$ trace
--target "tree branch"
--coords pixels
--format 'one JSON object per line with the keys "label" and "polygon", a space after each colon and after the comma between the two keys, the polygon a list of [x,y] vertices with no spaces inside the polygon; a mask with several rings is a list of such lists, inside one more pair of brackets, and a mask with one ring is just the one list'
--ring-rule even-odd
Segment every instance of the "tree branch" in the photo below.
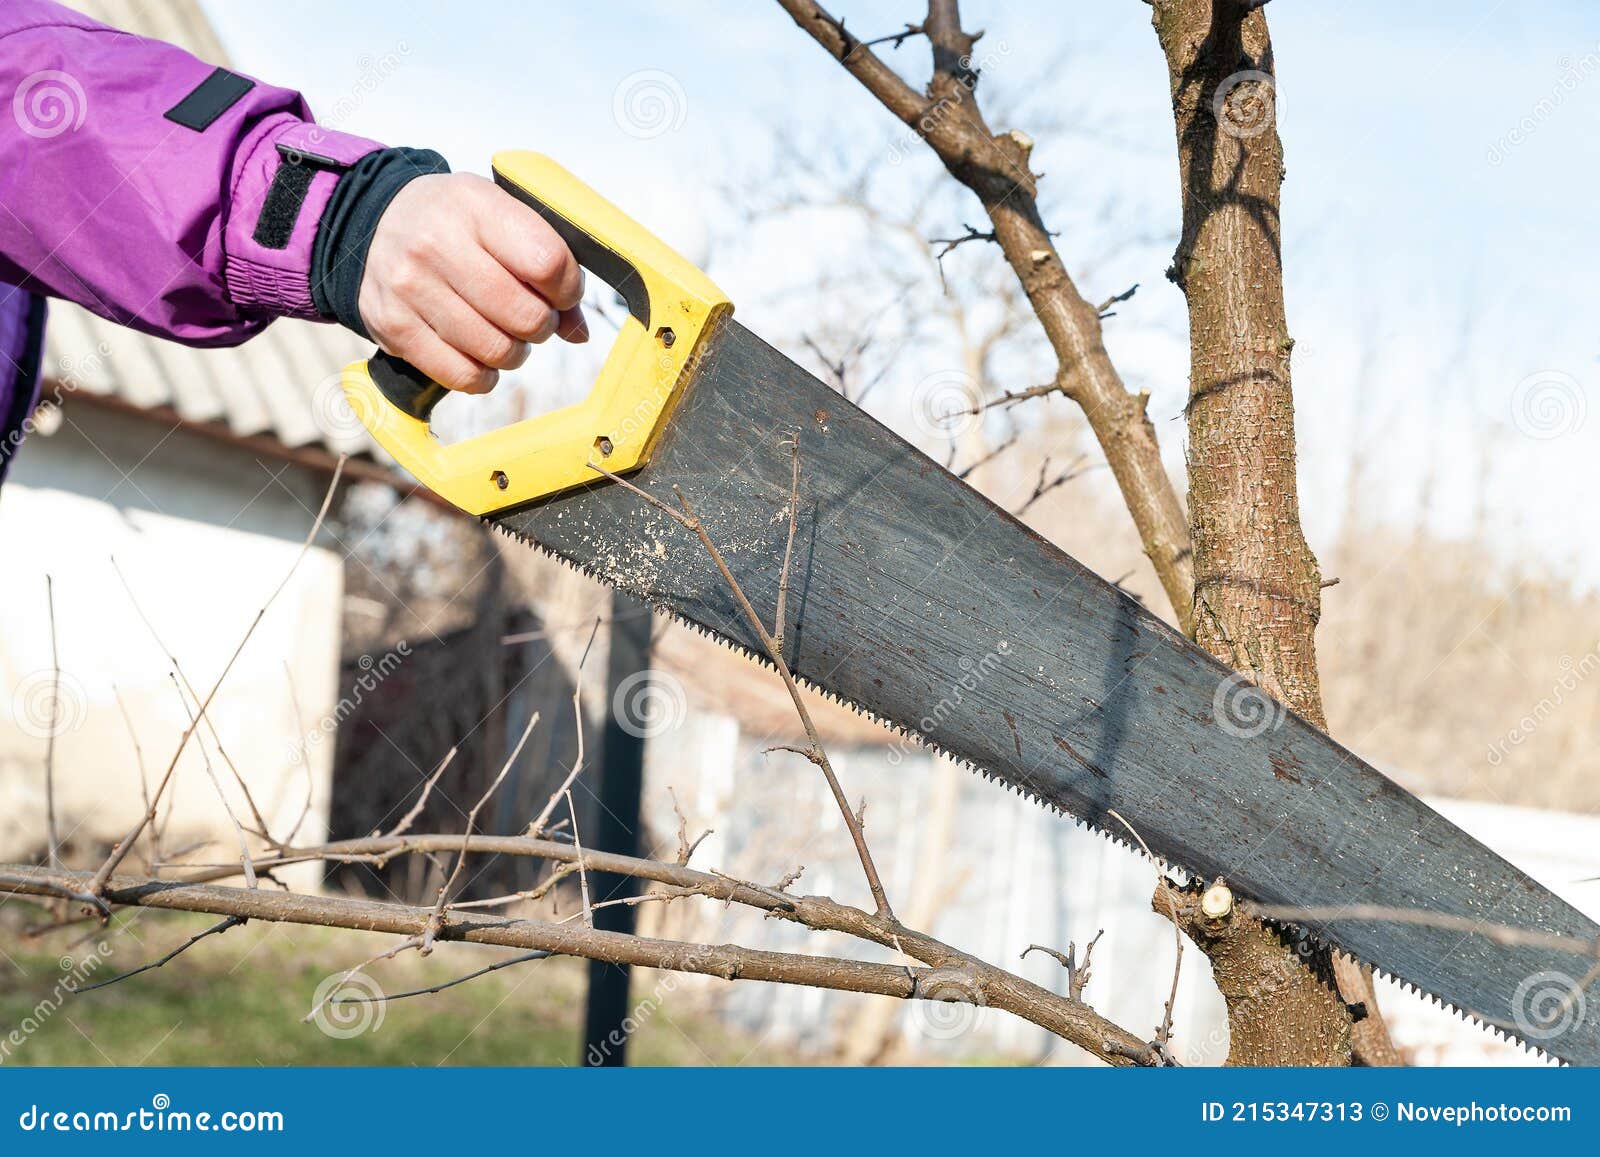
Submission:
{"label": "tree branch", "polygon": [[1127,391],[1105,349],[1097,310],[1078,292],[1044,224],[1036,201],[1037,179],[1027,164],[1033,143],[1020,131],[996,135],[989,129],[975,95],[976,73],[970,63],[976,36],[962,32],[954,0],[935,0],[923,27],[933,47],[934,72],[927,97],[915,91],[869,49],[845,31],[843,24],[812,0],[777,0],[781,7],[889,111],[926,141],[949,172],[980,199],[1007,261],[1020,282],[1056,356],[1062,392],[1083,407],[1182,629],[1191,632],[1193,591],[1188,520],[1161,459],[1154,429],[1145,414],[1145,397]]}

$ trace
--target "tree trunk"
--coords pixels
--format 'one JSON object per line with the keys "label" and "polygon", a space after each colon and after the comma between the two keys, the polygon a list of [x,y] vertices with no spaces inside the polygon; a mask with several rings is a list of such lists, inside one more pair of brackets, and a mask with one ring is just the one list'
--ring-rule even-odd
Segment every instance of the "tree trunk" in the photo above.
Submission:
{"label": "tree trunk", "polygon": [[[1313,636],[1320,613],[1321,574],[1300,525],[1290,355],[1282,282],[1279,194],[1285,170],[1276,124],[1274,64],[1265,13],[1247,0],[1153,0],[1154,25],[1168,64],[1183,198],[1181,237],[1169,276],[1187,296],[1191,346],[1191,378],[1188,408],[1188,502],[1193,540],[1195,641],[1319,727],[1325,727]],[[1342,958],[1324,970],[1338,975],[1345,1001],[1308,1000],[1276,1017],[1260,1016],[1259,1001],[1238,1002],[1228,991],[1233,1052],[1256,1063],[1309,1064],[1308,1050],[1326,1058],[1325,1043],[1350,1030],[1361,1063],[1398,1062],[1376,1007],[1368,974]],[[1237,974],[1251,959],[1230,951],[1226,963]],[[1303,971],[1325,971],[1314,961],[1292,963]],[[1200,944],[1209,952],[1232,937]],[[1270,971],[1277,976],[1283,961],[1273,956]]]}

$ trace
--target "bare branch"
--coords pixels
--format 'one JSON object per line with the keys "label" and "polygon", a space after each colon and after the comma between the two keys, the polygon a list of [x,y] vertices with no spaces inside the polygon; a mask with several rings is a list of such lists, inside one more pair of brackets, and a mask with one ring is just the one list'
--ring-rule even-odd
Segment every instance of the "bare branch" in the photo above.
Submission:
{"label": "bare branch", "polygon": [[1086,944],[1081,962],[1076,959],[1076,945],[1070,942],[1065,953],[1043,945],[1031,944],[1020,956],[1025,959],[1032,951],[1040,951],[1056,959],[1068,972],[1069,996],[1075,1000],[1082,1000],[1084,990],[1091,978],[1091,962],[1093,949],[1104,934],[1103,928]]}
{"label": "bare branch", "polygon": [[587,871],[584,868],[583,849],[578,829],[575,808],[570,791],[566,791],[564,795],[572,825],[574,848],[578,857],[576,861],[580,883],[580,892],[585,923],[590,927],[594,926]]}
{"label": "bare branch", "polygon": [[[199,716],[203,716],[268,610],[291,580],[321,529],[339,482],[346,458],[342,454],[330,481],[321,506],[299,551],[282,580],[259,610],[200,706]],[[161,796],[169,784],[183,753],[198,724],[192,722],[182,736],[147,810],[128,833],[114,845],[106,860],[95,874],[88,890],[90,894],[97,895],[131,850],[146,827],[154,821]]]}
{"label": "bare branch", "polygon": [[425,781],[417,799],[413,805],[387,835],[398,836],[406,833],[423,810],[432,791],[444,772],[454,760],[458,751],[457,746],[452,745],[431,775]]}
{"label": "bare branch", "polygon": [[245,917],[230,915],[217,923],[191,936],[178,946],[156,960],[112,977],[78,989],[79,994],[103,988],[146,972],[160,968],[205,938],[223,933],[236,926],[246,923]]}
{"label": "bare branch", "polygon": [[327,1002],[334,1005],[391,1003],[399,1000],[439,993],[491,973],[520,964],[549,958],[555,954],[548,951],[539,950],[520,954],[494,963],[469,973],[435,985],[396,993],[367,996],[334,997]]}
{"label": "bare branch", "polygon": [[800,433],[797,428],[791,436],[792,481],[788,507],[788,534],[779,581],[774,619],[773,643],[775,652],[781,655],[783,647],[791,564],[797,524],[800,460]]}
{"label": "bare branch", "polygon": [[[771,896],[767,890],[680,867],[590,851],[583,857],[595,871],[634,865],[635,873],[665,876],[734,898],[736,892],[754,905],[820,929],[839,931],[900,949],[930,966],[913,967],[824,958],[725,945],[686,944],[545,921],[456,912],[436,933],[439,940],[491,944],[631,965],[718,976],[726,980],[762,980],[911,999],[949,999],[948,972],[956,968],[972,978],[976,1000],[1036,1023],[1112,1064],[1151,1064],[1148,1046],[1083,1005],[876,916],[823,898]],[[137,880],[119,876],[105,883],[110,903],[329,927],[357,928],[407,937],[401,943],[346,972],[346,978],[379,960],[419,946],[433,915],[426,909],[351,898],[220,887],[202,883]],[[91,875],[21,865],[0,865],[0,892],[80,896]],[[482,846],[543,843],[551,855],[573,856],[573,848],[517,837],[484,837]],[[464,838],[433,836],[388,843],[433,841],[463,849]]]}
{"label": "bare branch", "polygon": [[893,921],[893,913],[863,831],[860,819],[853,813],[820,739],[818,732],[796,682],[782,656],[722,555],[695,514],[687,498],[679,488],[673,487],[683,512],[683,524],[696,534],[714,562],[747,621],[756,633],[783,680],[811,744],[806,757],[822,771],[849,830],[880,917]]}
{"label": "bare branch", "polygon": [[45,578],[53,674],[49,721],[46,734],[45,779],[46,810],[47,818],[48,862],[51,867],[60,867],[60,843],[56,812],[54,784],[54,752],[58,721],[60,689],[60,669],[57,640],[52,577],[47,573]]}
{"label": "bare branch", "polygon": [[443,925],[450,896],[463,870],[469,851],[469,845],[479,813],[509,773],[540,717],[538,712],[534,712],[519,739],[497,775],[468,814],[461,846],[450,874],[439,889],[435,906],[429,918],[420,946],[421,955],[428,955]]}

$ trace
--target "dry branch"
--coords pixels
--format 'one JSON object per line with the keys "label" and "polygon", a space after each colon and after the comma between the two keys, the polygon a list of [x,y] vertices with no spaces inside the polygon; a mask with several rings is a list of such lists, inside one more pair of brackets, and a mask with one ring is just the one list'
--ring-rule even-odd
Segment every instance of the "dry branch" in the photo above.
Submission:
{"label": "dry branch", "polygon": [[974,89],[978,78],[970,66],[976,37],[961,30],[955,0],[933,0],[922,28],[932,44],[933,73],[926,96],[912,87],[814,0],[777,0],[784,10],[895,116],[925,140],[950,173],[980,199],[1005,258],[1022,285],[1058,360],[1057,390],[1081,406],[1110,465],[1143,544],[1184,631],[1191,629],[1193,586],[1187,518],[1161,459],[1153,426],[1146,415],[1146,396],[1128,392],[1104,347],[1098,310],[1080,294],[1044,225],[1037,201],[1037,177],[1028,166],[1032,143],[1022,132],[994,133],[985,120]]}
{"label": "dry branch", "polygon": [[[610,963],[718,976],[726,980],[760,980],[911,999],[949,999],[951,968],[961,968],[981,1004],[1013,1013],[1076,1043],[1112,1064],[1133,1064],[1150,1046],[1081,1004],[919,935],[898,931],[902,948],[921,959],[926,954],[942,962],[933,966],[914,967],[835,959],[725,945],[688,944],[531,919],[514,919],[454,911],[439,926],[435,938],[575,956]],[[386,955],[418,945],[435,918],[430,909],[339,897],[270,892],[188,882],[145,880],[118,876],[103,882],[104,899],[111,904],[394,934],[407,938]],[[84,898],[95,877],[86,872],[57,871],[28,865],[0,865],[0,892],[25,895]],[[685,874],[695,878],[704,895],[716,890],[757,906],[776,904],[765,889],[670,865],[589,852],[584,858],[591,869],[613,871],[626,864],[638,873]],[[897,937],[879,917],[826,900],[806,898],[792,903],[813,903],[843,932],[859,929],[880,944]],[[568,846],[514,837],[483,837],[472,842],[473,850],[489,850],[494,843],[544,844],[551,855],[578,854]],[[459,835],[350,842],[354,844],[403,842],[465,851],[465,838]]]}

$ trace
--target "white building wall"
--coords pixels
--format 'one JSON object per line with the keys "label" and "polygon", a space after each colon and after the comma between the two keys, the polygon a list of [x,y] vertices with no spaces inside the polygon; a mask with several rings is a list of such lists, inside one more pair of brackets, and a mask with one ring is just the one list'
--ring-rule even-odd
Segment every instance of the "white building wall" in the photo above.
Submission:
{"label": "white building wall", "polygon": [[[293,474],[279,486],[244,455],[169,439],[125,480],[118,476],[140,457],[117,452],[119,440],[151,436],[126,425],[91,435],[80,429],[25,447],[12,480],[0,489],[0,825],[0,859],[37,857],[46,842],[45,761],[53,680],[45,575],[53,577],[57,647],[61,669],[54,758],[58,828],[62,842],[105,845],[124,835],[144,809],[136,740],[151,790],[170,762],[190,718],[171,677],[173,665],[144,624],[112,566],[113,557],[162,641],[203,698],[260,610],[290,569],[313,519]],[[319,546],[309,551],[260,624],[209,709],[208,716],[269,826],[283,836],[311,802],[297,839],[317,840],[326,830],[333,743],[313,743],[298,763],[294,746],[336,707],[343,582],[341,556]],[[194,859],[237,859],[237,836],[205,767],[206,753],[234,813],[252,827],[247,804],[208,729],[177,764],[164,849],[169,853],[197,843]],[[108,459],[92,453],[95,443],[113,446]],[[118,691],[132,721],[132,735],[117,701]],[[314,868],[295,882],[313,884]]]}

